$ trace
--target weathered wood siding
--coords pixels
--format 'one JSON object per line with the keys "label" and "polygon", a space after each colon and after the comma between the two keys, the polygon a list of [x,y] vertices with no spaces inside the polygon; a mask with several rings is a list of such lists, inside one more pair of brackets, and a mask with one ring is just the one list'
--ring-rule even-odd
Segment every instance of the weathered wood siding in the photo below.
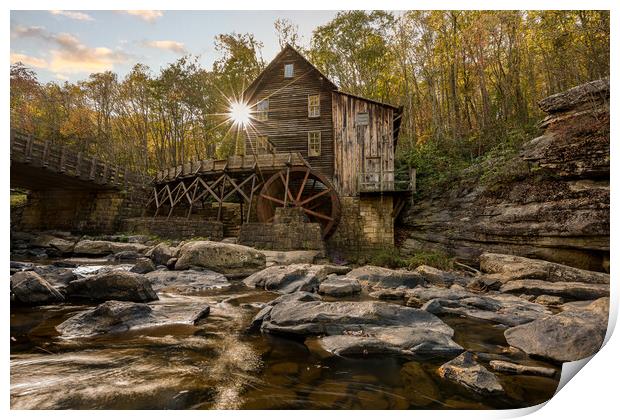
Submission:
{"label": "weathered wood siding", "polygon": [[[253,127],[249,127],[244,150],[247,155],[255,153],[256,137],[265,135],[278,152],[300,152],[312,167],[331,178],[333,174],[334,156],[333,143],[331,92],[334,86],[327,80],[302,57],[292,49],[287,48],[270,64],[258,81],[245,92],[255,112],[258,101],[269,99],[268,121],[253,121]],[[321,155],[316,157],[308,157],[308,135],[309,131],[321,131]],[[320,117],[308,118],[308,95],[320,94]],[[294,64],[293,78],[284,78],[284,64]]]}
{"label": "weathered wood siding", "polygon": [[[394,171],[394,150],[393,127],[394,109],[388,106],[382,105],[346,95],[338,92],[332,92],[332,110],[334,134],[334,170],[333,181],[342,196],[354,196],[358,194],[358,178],[360,173],[371,171],[380,171],[387,172]],[[357,113],[368,113],[368,125],[357,125]]]}

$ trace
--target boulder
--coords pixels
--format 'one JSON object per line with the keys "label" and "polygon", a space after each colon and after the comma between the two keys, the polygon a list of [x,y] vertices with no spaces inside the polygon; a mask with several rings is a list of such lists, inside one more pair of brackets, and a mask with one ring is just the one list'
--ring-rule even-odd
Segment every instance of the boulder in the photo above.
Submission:
{"label": "boulder", "polygon": [[34,273],[35,272],[47,280],[47,281],[56,286],[66,286],[70,282],[77,279],[77,275],[73,271],[73,269],[67,268],[58,267],[54,265],[47,265],[45,266],[38,266],[33,269]]}
{"label": "boulder", "polygon": [[296,264],[285,266],[272,266],[251,275],[244,280],[245,285],[252,288],[260,288],[266,290],[285,294],[300,291],[314,292],[318,291],[320,283],[330,274],[338,274],[343,272],[342,266],[328,265]]}
{"label": "boulder", "polygon": [[149,272],[145,276],[150,282],[153,289],[157,292],[161,291],[181,293],[193,293],[208,290],[229,287],[230,283],[224,275],[209,270],[199,271],[194,270],[174,271],[163,269]]}
{"label": "boulder", "polygon": [[282,251],[260,250],[260,252],[264,254],[266,258],[266,262],[267,266],[278,265],[303,264],[311,264],[315,263],[317,259],[322,257],[323,252],[318,250],[283,251]]}
{"label": "boulder", "polygon": [[193,267],[201,267],[221,273],[229,277],[243,277],[265,268],[266,264],[264,255],[255,249],[241,245],[209,241],[193,241],[184,244],[180,248],[178,258],[175,264],[175,270],[184,270]]}
{"label": "boulder", "polygon": [[540,318],[551,313],[545,306],[534,303],[528,301],[517,297],[500,295],[493,295],[493,297],[487,296],[474,296],[456,300],[434,299],[429,301],[420,308],[436,315],[445,314],[458,315],[474,319],[487,321],[508,326],[514,326],[524,324]]}
{"label": "boulder", "polygon": [[131,272],[139,274],[144,274],[149,273],[155,270],[156,268],[152,261],[148,258],[139,258],[136,262],[136,264],[130,269],[130,273]]}
{"label": "boulder", "polygon": [[164,242],[162,242],[153,247],[144,255],[153,261],[155,265],[166,265],[168,261],[172,258],[176,258],[178,254],[178,248],[173,247]]}
{"label": "boulder", "polygon": [[554,377],[556,374],[556,370],[551,368],[542,367],[536,366],[530,366],[522,365],[500,360],[492,360],[489,364],[492,369],[496,371],[508,374],[527,375],[539,376],[548,377]]}
{"label": "boulder", "polygon": [[573,282],[553,282],[538,280],[525,279],[511,281],[503,285],[500,290],[502,293],[539,295],[551,295],[573,300],[586,300],[599,298],[609,296],[609,284],[596,284]]}
{"label": "boulder", "polygon": [[522,350],[527,354],[563,362],[579,360],[590,356],[597,352],[602,345],[606,333],[608,317],[609,298],[601,298],[586,306],[578,308],[572,308],[558,314],[547,316],[526,324],[507,329],[504,333],[506,340],[509,344]]}
{"label": "boulder", "polygon": [[558,306],[563,304],[564,303],[564,299],[563,298],[558,296],[540,295],[541,296],[537,296],[534,300],[534,303],[536,303],[547,306]]}
{"label": "boulder", "polygon": [[337,355],[357,355],[391,353],[411,357],[439,357],[459,353],[463,349],[452,340],[453,330],[438,318],[427,312],[398,305],[381,302],[324,302],[315,300],[301,301],[296,295],[295,299],[284,300],[274,304],[268,313],[263,313],[261,331],[271,333],[298,336],[324,336],[317,341],[324,350]]}
{"label": "boulder", "polygon": [[70,240],[65,239],[56,237],[51,235],[43,234],[32,239],[29,244],[33,247],[48,248],[52,248],[58,251],[62,254],[67,254],[72,252],[75,244],[75,242]]}
{"label": "boulder", "polygon": [[136,260],[141,257],[142,257],[143,254],[139,252],[131,250],[124,250],[126,251],[121,251],[113,254],[109,256],[108,257],[109,260],[117,262],[124,261],[132,261]]}
{"label": "boulder", "polygon": [[35,306],[61,302],[65,299],[62,294],[48,282],[38,274],[32,271],[22,271],[14,274],[11,278],[10,285],[11,291],[14,296],[15,301],[21,304]]}
{"label": "boulder", "polygon": [[117,300],[122,301],[145,302],[153,301],[158,299],[157,295],[151,286],[150,282],[145,276],[138,274],[122,270],[113,270],[94,275],[95,276],[75,280],[69,283],[66,289],[67,297],[73,299],[81,299],[95,301]]}
{"label": "boulder", "polygon": [[404,287],[400,287],[393,289],[394,288],[386,289],[376,289],[368,295],[374,298],[382,300],[402,300],[406,298],[407,293],[408,289]]}
{"label": "boulder", "polygon": [[330,275],[325,280],[320,283],[318,291],[321,294],[336,297],[349,296],[359,294],[361,290],[361,284],[355,279],[349,278],[345,276]]}
{"label": "boulder", "polygon": [[430,284],[438,286],[450,287],[451,285],[456,284],[463,286],[467,286],[472,280],[472,278],[451,272],[445,271],[426,265],[420,265],[414,271],[427,280]]}
{"label": "boulder", "polygon": [[101,304],[94,308],[77,314],[68,319],[56,327],[57,331],[66,337],[80,337],[122,332],[126,331],[135,326],[153,323],[155,319],[152,313],[152,309],[146,304],[142,303],[124,302],[111,300]]}
{"label": "boulder", "polygon": [[547,261],[522,257],[511,255],[488,253],[483,253],[480,257],[480,266],[481,270],[487,273],[495,274],[497,278],[504,282],[522,279],[532,279],[545,280],[549,282],[574,282],[594,284],[609,284],[610,278],[609,274],[585,270]]}
{"label": "boulder", "polygon": [[504,390],[496,376],[475,361],[473,355],[469,352],[463,352],[460,356],[440,366],[437,371],[440,377],[460,385],[477,394],[488,396],[502,394]]}
{"label": "boulder", "polygon": [[450,288],[432,287],[417,287],[407,291],[406,297],[408,298],[407,305],[414,307],[420,307],[425,303],[433,299],[456,300],[462,299],[464,298],[477,296],[477,294],[470,292],[459,286],[454,286]]}
{"label": "boulder", "polygon": [[275,305],[285,302],[301,302],[320,301],[321,297],[317,294],[301,291],[283,295],[270,302],[257,313],[251,322],[250,326],[248,327],[248,331],[255,331],[259,330],[263,322],[268,316]]}
{"label": "boulder", "polygon": [[93,240],[80,240],[75,246],[73,252],[80,255],[106,255],[115,254],[124,251],[131,251],[142,254],[149,248],[144,245],[136,243],[128,243]]}
{"label": "boulder", "polygon": [[395,288],[402,286],[409,288],[413,288],[419,285],[424,285],[426,282],[425,278],[417,272],[402,270],[396,270],[368,265],[351,270],[347,275],[349,278],[353,278],[358,280],[364,288],[371,289],[377,288],[378,289]]}

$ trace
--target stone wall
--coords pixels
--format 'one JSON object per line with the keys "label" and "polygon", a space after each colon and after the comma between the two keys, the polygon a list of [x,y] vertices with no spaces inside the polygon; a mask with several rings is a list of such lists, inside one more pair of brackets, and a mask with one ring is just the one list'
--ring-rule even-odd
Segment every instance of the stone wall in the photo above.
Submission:
{"label": "stone wall", "polygon": [[276,212],[273,223],[268,224],[264,223],[247,223],[242,225],[239,234],[238,243],[244,245],[260,249],[284,251],[293,250],[324,250],[324,244],[322,240],[321,229],[320,225],[316,223],[309,223],[301,209],[295,208],[276,208]]}
{"label": "stone wall", "polygon": [[19,220],[12,220],[11,224],[15,229],[28,231],[39,230],[63,230],[87,233],[112,233],[117,231],[123,218],[140,216],[146,203],[147,197],[145,189],[139,186],[134,186],[122,191],[116,190],[76,190],[67,189],[37,190],[29,192],[27,202],[23,208]]}
{"label": "stone wall", "polygon": [[152,235],[156,235],[162,238],[175,239],[186,239],[199,237],[217,241],[223,239],[223,223],[218,221],[193,218],[188,219],[183,217],[172,217],[168,219],[165,217],[143,217],[139,218],[131,218],[123,220],[120,230],[129,233]]}
{"label": "stone wall", "polygon": [[609,79],[585,84],[543,100],[539,105],[548,115],[541,125],[542,135],[525,144],[518,155],[507,159],[485,162],[466,171],[446,189],[418,199],[413,207],[406,211],[399,229],[405,239],[400,245],[405,253],[414,253],[420,250],[439,250],[475,264],[483,251],[512,254],[552,261],[590,270],[608,270],[609,256],[610,209],[609,170]]}

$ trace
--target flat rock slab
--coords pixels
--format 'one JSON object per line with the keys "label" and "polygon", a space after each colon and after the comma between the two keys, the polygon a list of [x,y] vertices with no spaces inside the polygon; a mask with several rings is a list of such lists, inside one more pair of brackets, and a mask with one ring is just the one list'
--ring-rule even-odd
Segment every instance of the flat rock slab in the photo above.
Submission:
{"label": "flat rock slab", "polygon": [[514,297],[507,298],[503,296],[494,296],[493,298],[486,296],[478,296],[455,300],[433,299],[422,306],[422,309],[437,315],[444,314],[448,314],[464,316],[469,318],[487,321],[508,326],[514,326],[524,324],[540,318],[550,313],[545,306],[533,303],[523,299]]}
{"label": "flat rock slab", "polygon": [[457,354],[463,349],[452,340],[453,330],[434,315],[424,311],[384,302],[325,302],[316,300],[312,294],[301,295],[299,291],[288,299],[271,304],[260,312],[261,331],[270,333],[299,336],[325,336],[318,340],[319,345],[325,350],[333,354],[344,356],[388,353],[414,357],[445,357]]}
{"label": "flat rock slab", "polygon": [[438,368],[438,373],[440,377],[460,385],[477,394],[488,396],[502,394],[504,391],[497,377],[475,361],[472,354],[468,352],[465,352],[456,358],[444,364]]}
{"label": "flat rock slab", "polygon": [[356,268],[347,273],[347,277],[357,279],[365,289],[377,289],[396,288],[401,286],[409,288],[413,288],[417,286],[426,284],[426,279],[418,273],[412,271],[400,270],[395,270],[374,266],[369,265]]}
{"label": "flat rock slab", "polygon": [[56,303],[64,301],[64,296],[58,290],[42,277],[33,271],[24,271],[13,274],[10,281],[11,293],[15,296],[15,301],[21,304],[35,306]]}
{"label": "flat rock slab", "polygon": [[495,274],[498,279],[505,282],[513,280],[526,279],[534,279],[545,280],[551,282],[574,282],[596,284],[609,284],[611,278],[608,274],[580,269],[564,265],[536,259],[532,259],[511,255],[488,253],[483,253],[480,257],[480,269],[486,273]]}
{"label": "flat rock slab", "polygon": [[109,271],[89,277],[72,281],[67,285],[66,292],[68,299],[86,300],[104,302],[102,301],[113,300],[139,302],[147,302],[159,299],[151,286],[150,282],[146,277],[142,275],[121,270]]}
{"label": "flat rock slab", "polygon": [[535,296],[546,295],[555,296],[573,300],[589,300],[609,296],[609,284],[597,284],[574,282],[552,282],[540,280],[525,279],[523,280],[516,280],[505,283],[500,290],[503,293],[537,295]]}
{"label": "flat rock slab", "polygon": [[245,279],[244,283],[247,287],[258,288],[285,294],[299,291],[314,292],[318,291],[320,283],[324,280],[331,274],[339,274],[349,269],[340,266],[330,265],[298,264],[293,264],[286,266],[272,266],[253,274]]}
{"label": "flat rock slab", "polygon": [[129,251],[139,254],[145,253],[149,247],[145,245],[137,243],[111,242],[112,241],[83,240],[76,243],[73,252],[79,255],[106,255]]}
{"label": "flat rock slab", "polygon": [[153,289],[157,292],[162,291],[182,293],[193,293],[208,290],[225,288],[230,286],[228,279],[222,274],[207,270],[202,271],[188,270],[180,271],[163,269],[147,273],[145,276],[150,282]]}
{"label": "flat rock slab", "polygon": [[177,324],[196,325],[204,321],[209,315],[210,307],[204,304],[197,306],[190,303],[184,306],[172,305],[159,305],[152,307],[143,303],[116,301],[108,301],[93,308],[76,314],[56,327],[57,331],[65,338],[86,337],[124,332],[132,329],[154,327],[165,325]]}
{"label": "flat rock slab", "polygon": [[425,265],[416,267],[415,272],[425,278],[430,284],[439,286],[448,287],[452,286],[454,283],[465,287],[474,279],[455,273],[437,269],[437,268]]}
{"label": "flat rock slab", "polygon": [[321,294],[336,297],[350,296],[361,293],[361,286],[358,280],[344,276],[331,275],[320,283],[318,291]]}
{"label": "flat rock slab", "polygon": [[528,366],[509,362],[500,360],[491,360],[490,363],[491,368],[496,371],[508,374],[525,375],[539,376],[548,377],[554,377],[556,373],[555,369],[543,367],[535,366]]}
{"label": "flat rock slab", "polygon": [[185,270],[194,267],[199,267],[221,273],[229,277],[244,277],[266,268],[266,260],[264,254],[252,248],[241,245],[209,241],[192,241],[184,244],[180,247],[175,265],[175,270]]}
{"label": "flat rock slab", "polygon": [[555,315],[547,316],[533,322],[507,329],[504,333],[507,342],[512,346],[519,348],[529,355],[537,356],[561,362],[576,361],[590,356],[596,353],[602,345],[606,333],[608,317],[609,298],[602,298],[581,309],[570,309]]}

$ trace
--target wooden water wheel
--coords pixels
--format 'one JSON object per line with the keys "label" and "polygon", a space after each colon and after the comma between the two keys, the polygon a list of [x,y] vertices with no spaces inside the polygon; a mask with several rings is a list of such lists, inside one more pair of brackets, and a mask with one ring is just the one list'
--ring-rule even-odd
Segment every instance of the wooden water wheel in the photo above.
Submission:
{"label": "wooden water wheel", "polygon": [[338,224],[341,210],[338,195],[330,181],[323,175],[307,167],[297,166],[275,173],[265,183],[259,195],[257,206],[257,218],[262,223],[271,223],[274,218],[276,207],[300,207],[311,222],[319,223],[322,228],[322,234],[324,239],[328,238],[334,231]]}

